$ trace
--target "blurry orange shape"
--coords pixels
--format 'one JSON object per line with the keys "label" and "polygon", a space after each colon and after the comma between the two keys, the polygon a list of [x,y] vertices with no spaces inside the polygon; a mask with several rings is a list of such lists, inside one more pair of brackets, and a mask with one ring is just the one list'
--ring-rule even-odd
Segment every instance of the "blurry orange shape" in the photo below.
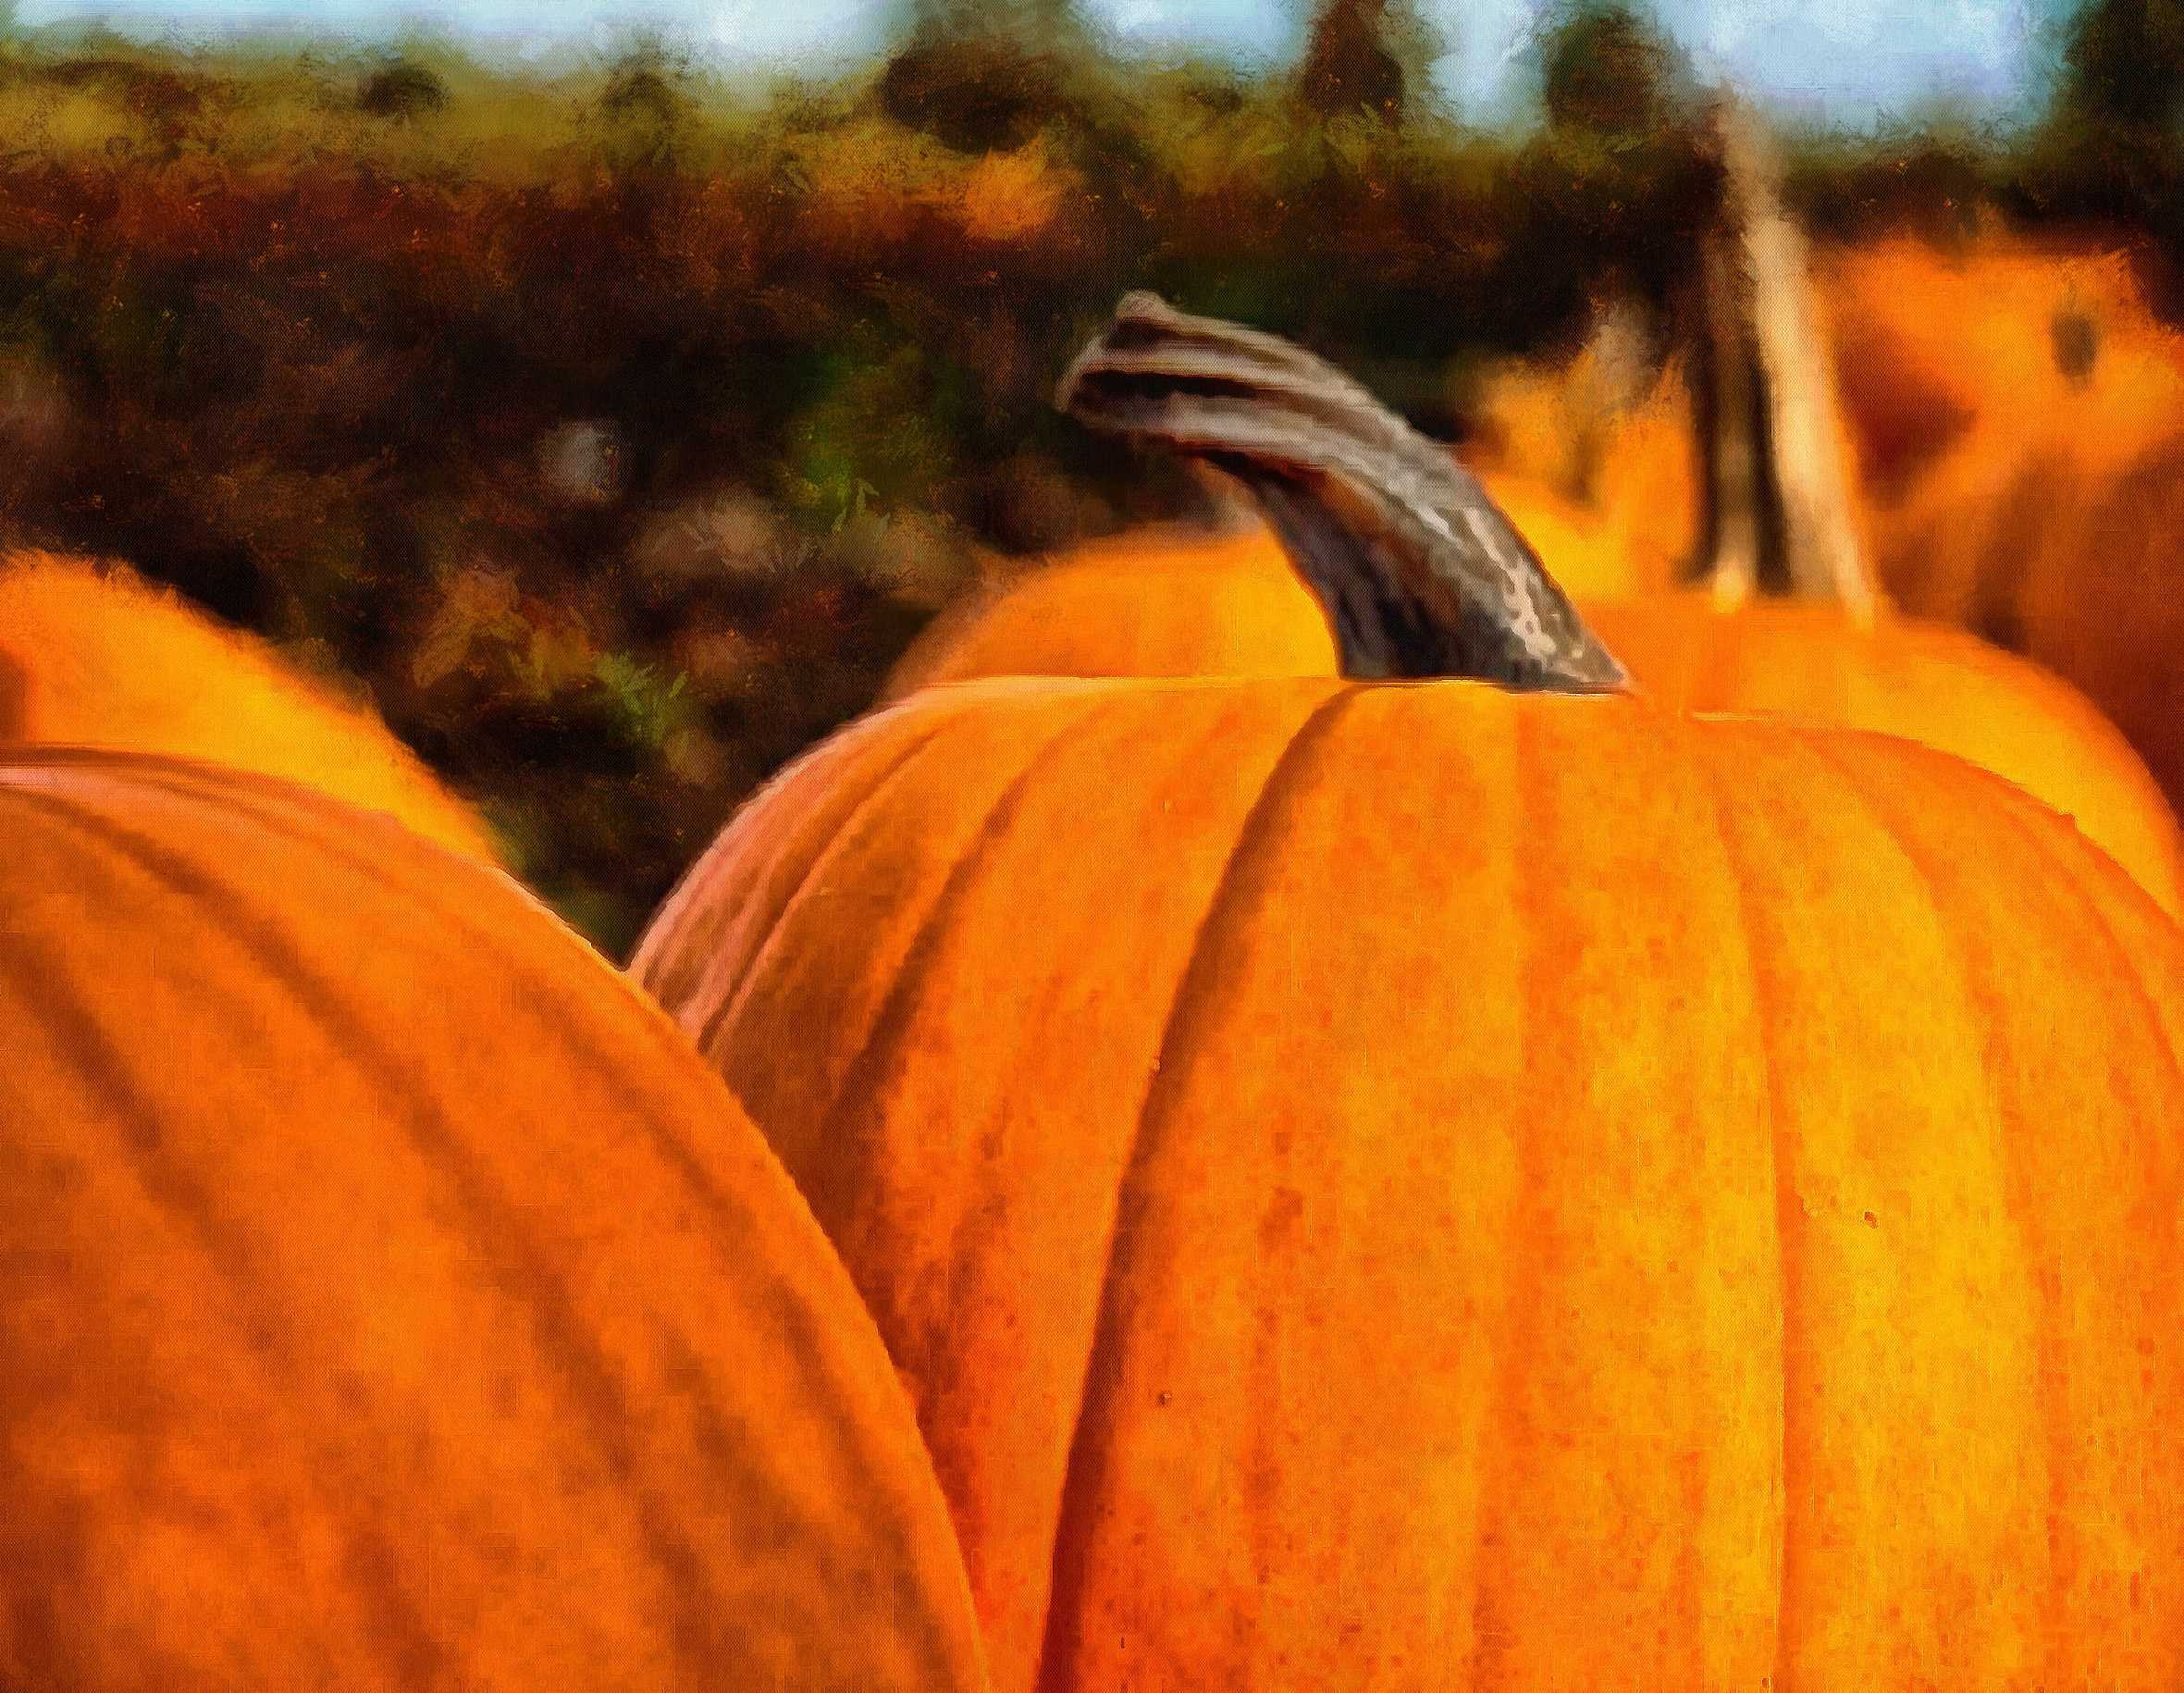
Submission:
{"label": "blurry orange shape", "polygon": [[0,558],[0,749],[11,744],[72,744],[163,752],[287,777],[369,809],[389,813],[416,832],[466,857],[493,862],[498,852],[484,821],[439,783],[366,704],[348,702],[290,665],[256,636],[226,625],[121,565],[20,550]]}

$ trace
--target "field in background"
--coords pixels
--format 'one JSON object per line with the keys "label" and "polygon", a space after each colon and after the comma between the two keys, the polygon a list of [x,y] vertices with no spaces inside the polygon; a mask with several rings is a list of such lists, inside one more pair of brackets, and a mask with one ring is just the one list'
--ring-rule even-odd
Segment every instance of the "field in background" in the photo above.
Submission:
{"label": "field in background", "polygon": [[[1128,286],[1283,331],[1340,360],[1430,430],[1460,438],[1477,375],[1495,359],[1570,345],[1593,299],[1613,290],[1664,303],[1684,284],[1701,182],[1675,119],[1669,68],[1587,53],[1616,75],[1548,81],[1551,120],[1515,137],[1478,132],[1373,81],[1371,60],[1330,90],[1325,65],[1249,80],[1215,68],[1118,66],[1089,44],[927,37],[852,81],[734,92],[655,53],[549,80],[503,75],[438,49],[368,58],[183,57],[111,44],[0,48],[0,525],[7,539],[124,556],[374,697],[394,727],[486,808],[531,882],[610,949],[620,949],[671,880],[754,784],[871,698],[889,662],[991,553],[1024,554],[1193,504],[1197,485],[1073,430],[1047,404],[1060,365]],[[2178,124],[2079,103],[2005,141],[1935,127],[1865,142],[1793,138],[1792,194],[1819,233],[1845,239],[1910,224],[1947,241],[1996,218],[2091,230],[2133,249],[2169,313],[2184,213]]]}

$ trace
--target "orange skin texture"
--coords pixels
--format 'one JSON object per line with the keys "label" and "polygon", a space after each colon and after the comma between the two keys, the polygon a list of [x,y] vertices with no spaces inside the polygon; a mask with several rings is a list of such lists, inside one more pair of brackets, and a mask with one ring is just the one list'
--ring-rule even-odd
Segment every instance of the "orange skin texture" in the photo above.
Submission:
{"label": "orange skin texture", "polygon": [[996,587],[971,594],[942,612],[907,649],[889,677],[882,698],[892,701],[929,686],[995,674],[1268,676],[1336,673],[1338,660],[1326,618],[1270,531],[1255,525],[1226,534],[1206,534],[1177,527],[1129,533],[1095,541]]}
{"label": "orange skin texture", "polygon": [[[1943,456],[2008,457],[2027,431],[2113,455],[2174,433],[2184,412],[2184,368],[2178,337],[2149,312],[2124,252],[1993,234],[1953,252],[1907,237],[1816,253],[1816,286],[1838,351],[1837,366],[1855,435],[1881,443],[1883,457],[1906,456],[1936,469]],[[2094,330],[2097,350],[2084,380],[2072,380],[2058,364],[2052,326],[2058,311],[2080,315]]]}
{"label": "orange skin texture", "polygon": [[748,1119],[653,1005],[506,878],[326,797],[256,774],[140,755],[32,748],[0,760],[0,1686],[97,1693],[194,1687],[465,1689],[982,1687],[978,1630],[943,1501],[898,1381],[840,1263]]}
{"label": "orange skin texture", "polygon": [[2184,422],[2171,440],[2087,483],[2061,517],[2026,536],[2014,574],[2005,552],[1989,553],[1983,567],[1991,596],[2007,606],[2018,641],[2030,655],[2071,679],[2107,711],[2136,746],[2175,805],[2184,806]]}
{"label": "orange skin texture", "polygon": [[431,840],[482,861],[495,862],[498,853],[483,820],[447,790],[367,706],[349,704],[299,673],[259,637],[227,626],[121,567],[49,554],[18,551],[0,556],[0,748],[21,743],[71,744],[139,748],[247,768],[302,782],[361,807],[389,813]]}
{"label": "orange skin texture", "polygon": [[1834,606],[1759,600],[1718,610],[1703,591],[1586,606],[1587,622],[1660,704],[1706,712],[1767,713],[1903,736],[2002,774],[2076,822],[2091,840],[2112,855],[2172,916],[2184,909],[2184,839],[2162,791],[2122,734],[2078,692],[2048,673],[1956,629],[1882,611],[1871,628],[1860,628]]}
{"label": "orange skin texture", "polygon": [[[2184,437],[2184,338],[2152,316],[2123,253],[1992,238],[1955,254],[1909,239],[1837,252],[1826,262],[1823,297],[1830,301],[1845,375],[1863,369],[1870,379],[1845,389],[1862,460],[1916,459],[1915,476],[1865,464],[1878,564],[1889,587],[1916,611],[1979,625],[2011,586],[1990,579],[2014,569],[2005,554],[2042,543],[2042,530],[2146,454]],[[2086,377],[2074,382],[2059,368],[2049,325],[2058,311],[2079,312],[2094,327],[2098,346]],[[1915,418],[1951,420],[1921,433]]]}
{"label": "orange skin texture", "polygon": [[[2041,440],[2014,462],[1952,464],[1953,480],[1903,516],[1901,554],[1885,558],[1911,595],[2022,651],[2083,689],[2128,736],[2174,805],[2184,803],[2184,417],[2175,437],[2119,463],[2095,466],[2063,443]],[[1932,562],[1914,573],[1904,562],[1921,554]]]}
{"label": "orange skin texture", "polygon": [[2174,1688],[2184,1676],[2184,1351],[2180,1351],[2184,933],[2059,818],[1987,773],[1895,738],[1669,714],[1634,698],[1510,695],[1475,683],[1011,680],[930,689],[822,744],[740,813],[659,915],[632,965],[733,1083],[839,1246],[909,1385],[957,1522],[998,1687],[1686,1687]]}

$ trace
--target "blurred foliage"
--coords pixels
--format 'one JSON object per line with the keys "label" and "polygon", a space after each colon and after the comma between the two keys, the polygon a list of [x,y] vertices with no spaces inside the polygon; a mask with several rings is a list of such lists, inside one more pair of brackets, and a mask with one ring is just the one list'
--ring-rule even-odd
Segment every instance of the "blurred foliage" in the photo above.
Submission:
{"label": "blurred foliage", "polygon": [[2071,19],[2066,53],[2066,76],[2057,105],[2064,117],[2123,130],[2146,131],[2173,140],[2184,123],[2184,0],[2091,0]]}
{"label": "blurred foliage", "polygon": [[1298,77],[1298,93],[1307,109],[1327,117],[1361,113],[1394,124],[1403,119],[1409,85],[1419,76],[1422,55],[1413,53],[1407,68],[1398,50],[1402,35],[1417,35],[1415,18],[1390,18],[1388,0],[1325,0],[1312,20]]}
{"label": "blurred foliage", "polygon": [[1541,97],[1547,120],[1554,129],[1588,133],[1611,145],[1639,145],[1669,123],[1682,68],[1670,43],[1648,17],[1615,0],[1579,0],[1556,13],[1543,34]]}
{"label": "blurred foliage", "polygon": [[[1299,338],[1347,364],[1430,429],[1456,435],[1483,361],[1573,341],[1604,290],[1671,299],[1709,191],[1670,112],[1680,75],[1640,13],[1598,5],[1561,14],[1541,54],[1551,124],[1491,135],[1413,95],[1400,6],[1325,5],[1306,63],[1250,75],[1219,65],[1117,63],[1053,0],[935,0],[914,8],[895,51],[861,78],[735,87],[654,48],[564,73],[500,71],[426,39],[378,55],[182,56],[97,38],[0,52],[0,517],[10,539],[123,555],[218,611],[364,681],[395,728],[489,811],[527,878],[612,951],[623,947],[655,901],[753,785],[870,700],[887,666],[930,615],[1001,554],[1030,553],[1203,500],[1192,476],[1067,426],[1049,403],[1056,372],[1124,289],[1141,286]],[[2101,217],[2149,246],[2183,241],[2177,131],[2100,93],[2116,56],[2089,23],[2080,81],[2022,142],[1935,129],[1857,142],[1810,136],[1792,146],[1793,196],[1821,229],[1840,236],[1905,221],[1958,228],[1982,208],[2048,220]]]}
{"label": "blurred foliage", "polygon": [[[2184,247],[2184,0],[2086,0],[2065,22],[2060,71],[2051,110],[2017,172],[2023,194],[2046,212],[2091,216],[2151,230],[2174,259]],[[2171,298],[2162,303],[2171,310],[2184,309],[2184,299]]]}

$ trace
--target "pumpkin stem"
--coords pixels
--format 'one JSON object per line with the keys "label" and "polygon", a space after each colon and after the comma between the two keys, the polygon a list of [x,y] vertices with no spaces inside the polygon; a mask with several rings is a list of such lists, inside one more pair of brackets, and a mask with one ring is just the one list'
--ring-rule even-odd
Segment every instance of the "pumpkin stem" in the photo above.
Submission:
{"label": "pumpkin stem", "polygon": [[1247,486],[1329,619],[1346,676],[1473,677],[1516,688],[1598,693],[1624,686],[1624,670],[1589,631],[1527,543],[1467,471],[1340,371],[1288,340],[1218,319],[1184,315],[1148,291],[1125,295],[1109,324],[1081,351],[1060,383],[1055,402],[1081,423],[1163,445],[1218,465]]}
{"label": "pumpkin stem", "polygon": [[1724,91],[1713,105],[1711,130],[1723,178],[1722,217],[1702,239],[1703,366],[1698,412],[1708,453],[1706,546],[1696,573],[1711,583],[1717,600],[1734,604],[1754,590],[1837,600],[1857,621],[1869,623],[1879,600],[1853,513],[1847,470],[1835,424],[1838,407],[1803,236],[1781,203],[1782,165],[1757,115]]}

